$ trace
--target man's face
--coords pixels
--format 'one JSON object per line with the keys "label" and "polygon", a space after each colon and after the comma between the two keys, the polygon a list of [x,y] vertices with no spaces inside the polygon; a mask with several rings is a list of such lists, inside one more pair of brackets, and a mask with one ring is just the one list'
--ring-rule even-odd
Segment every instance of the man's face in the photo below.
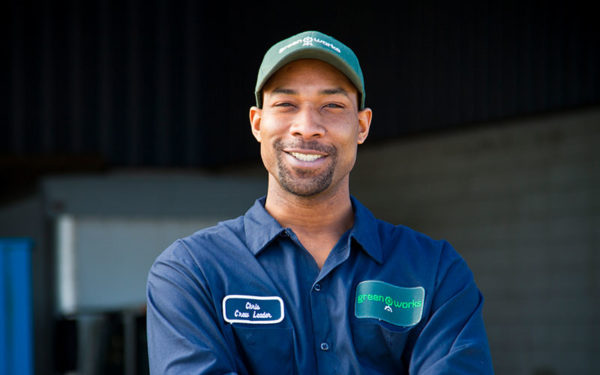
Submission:
{"label": "man's face", "polygon": [[358,101],[356,89],[344,75],[332,66],[319,60],[307,59],[295,61],[285,66],[269,79],[263,90],[263,109],[251,108],[250,117],[253,134],[261,144],[261,155],[270,179],[274,179],[283,190],[298,196],[314,196],[327,190],[343,188],[347,189],[350,171],[355,163],[357,148],[367,137],[371,118],[371,109],[358,111]]}

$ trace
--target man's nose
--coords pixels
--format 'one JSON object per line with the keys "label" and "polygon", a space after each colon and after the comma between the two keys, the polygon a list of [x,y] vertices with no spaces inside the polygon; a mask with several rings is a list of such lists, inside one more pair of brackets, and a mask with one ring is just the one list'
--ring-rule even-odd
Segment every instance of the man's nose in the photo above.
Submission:
{"label": "man's nose", "polygon": [[306,139],[322,137],[325,133],[325,128],[322,124],[316,110],[312,108],[304,108],[294,117],[293,122],[290,127],[290,132],[293,136],[306,138]]}

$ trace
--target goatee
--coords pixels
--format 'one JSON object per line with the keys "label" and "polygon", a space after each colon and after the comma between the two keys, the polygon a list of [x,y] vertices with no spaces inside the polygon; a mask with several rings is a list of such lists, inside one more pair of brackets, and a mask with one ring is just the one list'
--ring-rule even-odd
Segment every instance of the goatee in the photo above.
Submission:
{"label": "goatee", "polygon": [[[283,189],[297,196],[308,197],[318,194],[326,190],[331,184],[337,160],[337,149],[333,146],[321,144],[315,141],[298,141],[283,143],[280,138],[274,141],[273,146],[277,153],[277,171],[279,182]],[[326,153],[329,162],[325,170],[317,170],[293,169],[286,165],[284,158],[284,149],[293,149],[312,150]]]}

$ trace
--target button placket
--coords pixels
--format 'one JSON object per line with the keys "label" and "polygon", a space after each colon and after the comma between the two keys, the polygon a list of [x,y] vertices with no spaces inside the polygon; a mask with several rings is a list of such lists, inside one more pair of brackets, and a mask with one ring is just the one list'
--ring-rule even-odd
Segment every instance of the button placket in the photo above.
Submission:
{"label": "button placket", "polygon": [[311,298],[311,309],[313,320],[314,348],[317,360],[318,373],[333,373],[331,367],[335,360],[331,339],[331,326],[332,322],[328,318],[329,315],[327,306],[328,290],[326,280],[320,279],[313,284],[310,292]]}

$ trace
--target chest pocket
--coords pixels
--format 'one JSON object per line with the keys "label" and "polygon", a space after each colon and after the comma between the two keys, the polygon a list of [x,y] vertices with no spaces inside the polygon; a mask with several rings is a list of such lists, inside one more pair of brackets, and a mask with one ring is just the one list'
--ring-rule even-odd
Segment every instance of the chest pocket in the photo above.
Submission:
{"label": "chest pocket", "polygon": [[373,319],[357,319],[352,322],[352,333],[355,349],[360,357],[365,359],[372,367],[380,370],[384,373],[401,373],[406,367],[403,357],[408,337],[412,327],[403,327],[397,326]]}
{"label": "chest pocket", "polygon": [[267,374],[294,374],[294,359],[293,330],[289,327],[266,327],[263,325],[244,325],[234,324],[233,329],[237,342],[239,352],[244,358],[243,362],[247,364],[249,373],[254,375]]}

